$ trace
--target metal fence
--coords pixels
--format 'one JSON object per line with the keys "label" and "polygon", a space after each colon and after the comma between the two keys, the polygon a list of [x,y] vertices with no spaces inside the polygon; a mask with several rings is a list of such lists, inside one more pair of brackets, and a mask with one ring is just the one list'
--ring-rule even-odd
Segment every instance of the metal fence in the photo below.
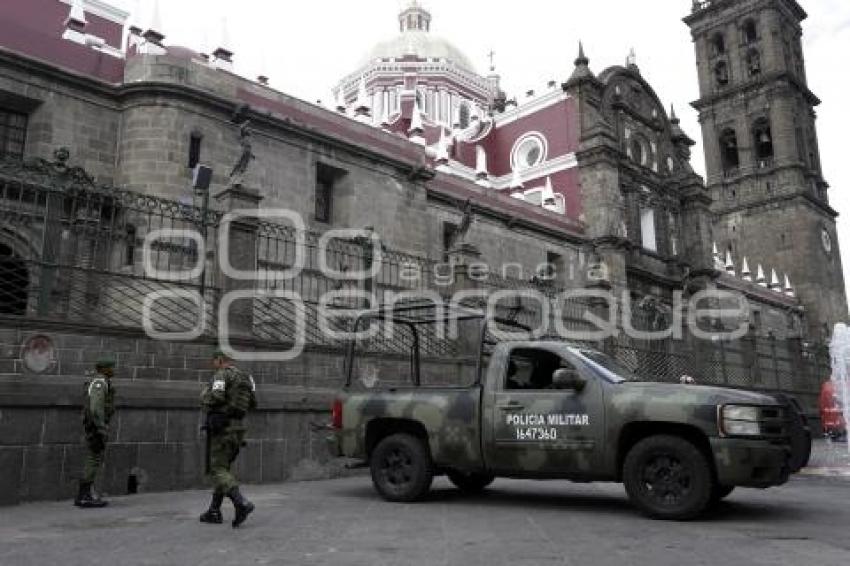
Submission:
{"label": "metal fence", "polygon": [[[69,166],[67,153],[57,152],[56,161],[0,161],[0,315],[90,325],[101,328],[150,329],[163,333],[184,332],[199,326],[199,334],[212,338],[219,333],[219,302],[233,283],[220,270],[217,246],[223,213],[195,205],[95,184],[85,171]],[[293,226],[263,220],[255,222],[247,253],[256,267],[257,280],[241,285],[260,292],[249,304],[247,337],[270,346],[295,342],[298,318],[303,316],[306,345],[340,349],[343,341],[323,330],[319,315],[323,303],[339,316],[327,321],[329,330],[343,331],[351,328],[351,313],[367,305],[369,295],[384,303],[398,293],[445,296],[455,288],[440,286],[437,260],[386,248],[366,233],[329,239],[321,234],[296,232]],[[801,341],[750,337],[737,341],[658,340],[650,342],[623,338],[595,343],[637,372],[664,381],[675,381],[687,373],[701,382],[754,389],[780,390],[813,396],[830,371],[825,351],[806,349]],[[534,328],[593,330],[586,315],[599,307],[582,298],[558,302],[561,290],[547,282],[512,279],[490,272],[465,276],[469,285],[483,294],[468,301],[480,307],[492,293],[508,291],[495,307],[498,315]],[[432,328],[419,337],[424,355],[450,357],[458,355],[457,343]],[[366,345],[377,352],[405,353],[414,338],[401,327],[390,340],[380,333]],[[639,309],[631,314],[635,327],[648,328],[659,322]],[[172,235],[160,235],[143,253],[145,239],[155,231],[170,230]],[[295,267],[301,257],[301,269],[292,277],[280,273]],[[299,301],[273,295],[280,292],[296,294]],[[198,236],[186,237],[172,231],[188,231]]]}

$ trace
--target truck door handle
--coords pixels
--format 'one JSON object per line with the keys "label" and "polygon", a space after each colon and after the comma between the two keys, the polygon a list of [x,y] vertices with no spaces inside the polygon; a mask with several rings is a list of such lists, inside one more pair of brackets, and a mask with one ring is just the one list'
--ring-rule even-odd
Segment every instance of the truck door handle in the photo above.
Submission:
{"label": "truck door handle", "polygon": [[506,403],[498,404],[497,407],[502,410],[516,410],[523,409],[524,405],[515,401],[511,401]]}

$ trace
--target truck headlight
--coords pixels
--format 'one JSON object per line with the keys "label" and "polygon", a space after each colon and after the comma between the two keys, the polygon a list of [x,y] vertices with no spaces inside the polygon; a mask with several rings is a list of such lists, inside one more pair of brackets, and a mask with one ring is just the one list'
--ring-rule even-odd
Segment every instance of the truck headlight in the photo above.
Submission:
{"label": "truck headlight", "polygon": [[760,408],[755,406],[733,405],[727,405],[722,407],[721,411],[720,428],[723,434],[731,436],[760,436],[762,433],[760,421]]}

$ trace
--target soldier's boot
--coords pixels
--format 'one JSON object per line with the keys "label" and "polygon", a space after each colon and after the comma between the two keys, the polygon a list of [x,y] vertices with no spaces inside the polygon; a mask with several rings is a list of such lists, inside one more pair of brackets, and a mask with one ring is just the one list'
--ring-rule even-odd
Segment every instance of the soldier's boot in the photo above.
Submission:
{"label": "soldier's boot", "polygon": [[77,496],[74,502],[74,505],[82,508],[101,508],[107,506],[108,502],[101,499],[99,496],[94,493],[92,483],[86,482],[80,482]]}
{"label": "soldier's boot", "polygon": [[231,525],[235,528],[241,525],[246,520],[248,516],[255,508],[254,504],[244,498],[240,492],[238,487],[233,487],[227,494],[234,506],[235,515]]}
{"label": "soldier's boot", "polygon": [[214,492],[212,498],[209,509],[200,515],[200,521],[204,523],[217,524],[223,523],[223,517],[220,509],[224,498],[224,494],[220,492]]}

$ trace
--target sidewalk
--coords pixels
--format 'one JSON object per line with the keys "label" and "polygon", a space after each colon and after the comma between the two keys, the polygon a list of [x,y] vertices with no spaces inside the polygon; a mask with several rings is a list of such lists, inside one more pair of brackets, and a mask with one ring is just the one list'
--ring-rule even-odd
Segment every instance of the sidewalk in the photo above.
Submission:
{"label": "sidewalk", "polygon": [[812,455],[808,467],[799,472],[804,475],[846,478],[850,479],[850,453],[847,442],[836,443],[821,439],[817,439],[813,444]]}

